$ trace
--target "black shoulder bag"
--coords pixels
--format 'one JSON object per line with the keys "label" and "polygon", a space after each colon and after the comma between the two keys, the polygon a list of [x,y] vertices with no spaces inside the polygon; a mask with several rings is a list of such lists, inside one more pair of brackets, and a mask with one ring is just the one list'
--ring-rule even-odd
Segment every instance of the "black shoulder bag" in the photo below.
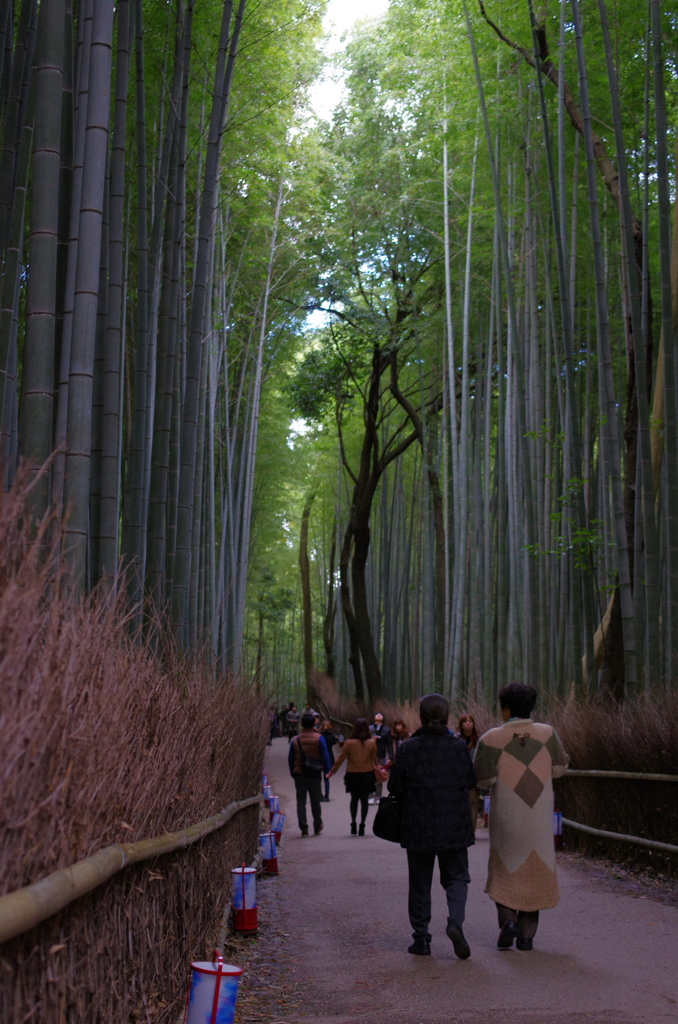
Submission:
{"label": "black shoulder bag", "polygon": [[400,843],[401,839],[401,818],[402,808],[400,802],[392,794],[381,798],[373,823],[373,832],[377,837],[391,842]]}

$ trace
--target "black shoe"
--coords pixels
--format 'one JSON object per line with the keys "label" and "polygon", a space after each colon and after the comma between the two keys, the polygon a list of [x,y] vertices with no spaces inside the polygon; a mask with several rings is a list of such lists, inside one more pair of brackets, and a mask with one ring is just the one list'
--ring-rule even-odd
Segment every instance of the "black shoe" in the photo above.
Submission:
{"label": "black shoe", "polygon": [[512,947],[514,940],[517,936],[518,929],[516,921],[510,920],[504,923],[501,928],[497,943],[497,949],[508,949]]}
{"label": "black shoe", "polygon": [[308,837],[309,835],[308,829],[302,829],[301,832],[301,837]]}
{"label": "black shoe", "polygon": [[350,831],[351,829],[351,835],[356,835],[357,833],[357,827],[355,822],[351,822]]}
{"label": "black shoe", "polygon": [[322,822],[319,826],[315,826],[314,829],[314,835],[319,835],[323,830],[323,826]]}
{"label": "black shoe", "polygon": [[526,939],[516,938],[516,947],[518,950],[527,951],[533,950],[533,938]]}
{"label": "black shoe", "polygon": [[456,956],[461,959],[466,959],[470,957],[471,953],[470,948],[463,934],[461,926],[455,923],[449,923],[446,929],[446,933],[452,942]]}
{"label": "black shoe", "polygon": [[358,830],[358,835],[360,836],[364,836],[365,834],[365,823],[363,822],[364,823],[360,823]]}
{"label": "black shoe", "polygon": [[420,956],[427,956],[431,955],[431,951],[430,940],[425,938],[416,938],[412,944],[408,948],[409,953]]}

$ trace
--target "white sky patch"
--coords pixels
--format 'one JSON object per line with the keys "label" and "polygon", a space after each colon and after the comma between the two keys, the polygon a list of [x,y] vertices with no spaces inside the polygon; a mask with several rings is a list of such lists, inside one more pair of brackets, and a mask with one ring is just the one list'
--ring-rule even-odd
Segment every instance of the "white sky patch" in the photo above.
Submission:
{"label": "white sky patch", "polygon": [[[329,57],[345,48],[347,35],[353,27],[356,21],[368,18],[375,18],[385,13],[388,8],[388,0],[329,0],[327,11],[323,23],[327,38],[324,50]],[[344,91],[344,76],[336,68],[328,67],[320,78],[315,82],[310,91],[310,104],[315,115],[324,120],[330,120],[334,110],[341,101]]]}
{"label": "white sky patch", "polygon": [[315,330],[327,326],[331,319],[331,314],[324,310],[316,309],[310,312],[305,319],[304,324],[304,330]]}
{"label": "white sky patch", "polygon": [[303,418],[296,418],[290,422],[287,443],[289,448],[294,448],[296,440],[312,431],[313,427]]}

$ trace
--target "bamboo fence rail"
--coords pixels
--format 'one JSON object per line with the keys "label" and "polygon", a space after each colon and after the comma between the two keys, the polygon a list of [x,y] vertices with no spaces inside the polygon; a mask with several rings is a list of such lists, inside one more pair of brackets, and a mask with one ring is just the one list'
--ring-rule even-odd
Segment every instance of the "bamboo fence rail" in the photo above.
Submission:
{"label": "bamboo fence rail", "polygon": [[598,837],[620,842],[624,842],[673,853],[678,853],[678,846],[653,840],[608,831],[599,829],[579,823],[563,817],[562,820],[563,825],[592,835]]}
{"label": "bamboo fence rail", "polygon": [[572,777],[585,777],[618,778],[633,779],[649,781],[655,781],[678,782],[678,775],[655,773],[645,773],[618,771],[596,770],[584,770],[568,769],[565,776]]}
{"label": "bamboo fence rail", "polygon": [[0,897],[0,943],[19,935],[55,914],[79,897],[93,890],[128,865],[153,858],[189,846],[220,828],[240,811],[263,800],[260,794],[243,800],[232,802],[220,812],[184,829],[132,843],[113,844],[69,867],[60,869],[29,885]]}

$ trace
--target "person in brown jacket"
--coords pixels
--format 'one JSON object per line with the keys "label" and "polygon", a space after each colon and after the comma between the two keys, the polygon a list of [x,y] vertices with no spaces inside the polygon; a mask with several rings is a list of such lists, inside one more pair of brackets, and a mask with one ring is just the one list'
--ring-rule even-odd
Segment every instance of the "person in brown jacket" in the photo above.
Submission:
{"label": "person in brown jacket", "polygon": [[315,719],[313,714],[304,713],[301,718],[301,732],[289,742],[288,764],[296,788],[298,822],[303,838],[309,835],[306,808],[307,795],[310,799],[315,835],[320,834],[323,827],[321,807],[321,782],[323,772],[329,773],[331,765],[325,740],[314,728]]}
{"label": "person in brown jacket", "polygon": [[[369,726],[365,718],[358,718],[355,723],[349,739],[345,743],[331,771],[327,773],[327,779],[335,774],[340,765],[346,760],[347,764],[344,781],[346,790],[350,794],[351,835],[364,835],[368,806],[368,797],[375,791],[376,785],[374,770],[378,763],[377,752],[377,740],[371,735]],[[358,832],[356,826],[356,815],[359,802],[361,807],[361,820]]]}

